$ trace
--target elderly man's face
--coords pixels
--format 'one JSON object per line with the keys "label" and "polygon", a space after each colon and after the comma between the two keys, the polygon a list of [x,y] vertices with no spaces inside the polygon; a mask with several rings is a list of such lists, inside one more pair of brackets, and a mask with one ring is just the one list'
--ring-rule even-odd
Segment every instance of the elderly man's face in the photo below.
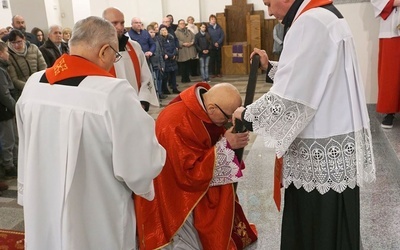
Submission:
{"label": "elderly man's face", "polygon": [[57,45],[61,44],[62,40],[62,29],[59,27],[54,27],[48,35],[48,37],[53,43]]}
{"label": "elderly man's face", "polygon": [[13,20],[13,21],[12,25],[14,29],[17,29],[24,32],[26,28],[26,26],[24,18],[21,16],[15,16]]}
{"label": "elderly man's face", "polygon": [[263,0],[264,4],[264,5],[268,7],[268,12],[270,16],[275,16],[276,19],[281,20],[282,20],[287,13],[289,9],[293,2],[289,2],[286,0]]}

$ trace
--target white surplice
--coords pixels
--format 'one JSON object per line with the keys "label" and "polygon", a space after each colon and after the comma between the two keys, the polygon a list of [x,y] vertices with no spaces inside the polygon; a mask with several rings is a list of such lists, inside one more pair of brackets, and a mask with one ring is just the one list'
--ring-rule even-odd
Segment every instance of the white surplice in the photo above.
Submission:
{"label": "white surplice", "polygon": [[[290,28],[284,40],[284,46],[276,73],[274,77],[274,84],[269,92],[247,107],[244,119],[252,122],[254,131],[263,135],[267,146],[275,147],[277,156],[283,157],[283,184],[286,188],[292,183],[298,188],[303,187],[307,192],[317,189],[322,195],[332,189],[339,193],[344,191],[347,187],[353,188],[357,185],[362,186],[365,181],[369,182],[375,180],[375,166],[373,156],[369,119],[365,100],[363,83],[359,71],[354,42],[349,26],[344,19],[340,19],[328,10],[323,8],[314,8],[301,14]],[[304,1],[298,12],[299,13],[309,1]]]}
{"label": "white surplice", "polygon": [[[153,77],[150,70],[145,56],[141,48],[140,44],[130,39],[128,41],[133,47],[135,51],[138,58],[141,69],[140,68],[141,78],[141,86],[139,91],[137,81],[133,63],[127,50],[118,52],[123,56],[118,62],[114,63],[115,70],[117,78],[127,79],[128,81],[137,92],[139,97],[139,100],[148,102],[152,105],[158,107],[160,106],[155,87]],[[126,47],[128,50],[129,48],[127,45]]]}
{"label": "white surplice", "polygon": [[131,196],[133,192],[148,199],[154,199],[153,179],[159,174],[165,161],[166,154],[164,149],[159,145],[154,132],[154,120],[142,108],[134,90],[126,80],[97,76],[88,76],[77,87],[39,82],[44,72],[33,74],[26,84],[16,108],[19,134],[18,203],[24,206],[25,231],[26,249],[41,250],[50,249],[77,250],[102,249],[106,250],[117,249],[136,249],[136,223],[133,202]]}

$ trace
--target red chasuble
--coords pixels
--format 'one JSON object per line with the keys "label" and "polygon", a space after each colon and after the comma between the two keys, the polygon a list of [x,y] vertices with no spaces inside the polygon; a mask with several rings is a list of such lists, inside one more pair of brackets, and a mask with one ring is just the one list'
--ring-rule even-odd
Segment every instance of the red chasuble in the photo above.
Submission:
{"label": "red chasuble", "polygon": [[197,230],[204,249],[234,249],[231,238],[234,216],[235,198],[233,184],[213,187],[208,187],[212,178],[216,160],[215,144],[224,133],[226,129],[214,125],[196,97],[196,88],[200,86],[209,89],[209,85],[205,83],[199,83],[184,91],[167,106],[159,115],[156,122],[156,132],[159,142],[167,151],[167,158],[165,166],[159,176],[154,180],[155,192],[155,198],[150,202],[138,196],[134,197],[140,249],[155,249],[167,245],[192,211],[194,216],[194,225]]}

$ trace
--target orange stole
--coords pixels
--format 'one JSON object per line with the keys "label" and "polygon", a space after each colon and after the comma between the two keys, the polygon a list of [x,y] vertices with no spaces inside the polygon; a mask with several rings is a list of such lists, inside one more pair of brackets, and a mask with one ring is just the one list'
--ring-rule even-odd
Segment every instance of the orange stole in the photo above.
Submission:
{"label": "orange stole", "polygon": [[[128,40],[127,44],[127,48],[126,48],[134,66],[135,76],[138,88],[138,91],[136,92],[139,92],[141,87],[141,69],[137,54],[136,53],[132,45]],[[114,64],[110,70],[110,73],[115,77],[116,77],[116,73]]]}
{"label": "orange stole", "polygon": [[50,84],[70,78],[80,76],[103,76],[112,77],[112,75],[92,62],[82,57],[64,54],[59,58],[57,59],[51,68],[47,68],[45,72],[46,77]]}

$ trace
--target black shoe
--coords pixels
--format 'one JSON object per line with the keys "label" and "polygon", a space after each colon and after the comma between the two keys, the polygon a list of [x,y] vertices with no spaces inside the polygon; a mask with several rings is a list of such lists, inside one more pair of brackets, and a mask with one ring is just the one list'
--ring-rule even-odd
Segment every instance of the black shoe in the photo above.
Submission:
{"label": "black shoe", "polygon": [[168,95],[172,93],[167,89],[165,90],[163,90],[163,94],[166,95]]}
{"label": "black shoe", "polygon": [[384,128],[389,129],[393,127],[394,114],[392,113],[388,114],[384,117],[384,118],[381,124],[381,127]]}
{"label": "black shoe", "polygon": [[179,94],[182,92],[177,89],[173,89],[173,91],[171,91],[175,94]]}
{"label": "black shoe", "polygon": [[165,95],[161,95],[160,94],[159,99],[166,99],[168,97]]}

